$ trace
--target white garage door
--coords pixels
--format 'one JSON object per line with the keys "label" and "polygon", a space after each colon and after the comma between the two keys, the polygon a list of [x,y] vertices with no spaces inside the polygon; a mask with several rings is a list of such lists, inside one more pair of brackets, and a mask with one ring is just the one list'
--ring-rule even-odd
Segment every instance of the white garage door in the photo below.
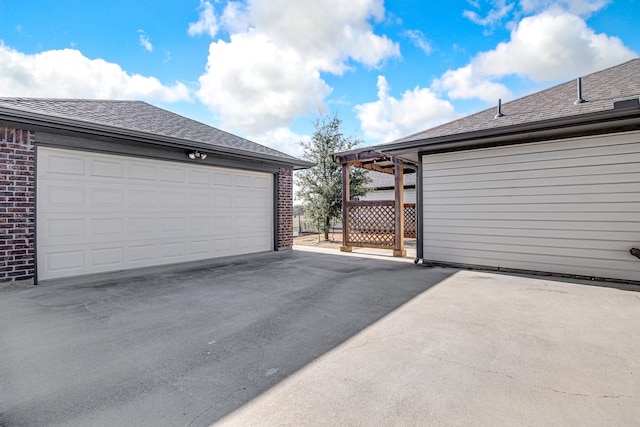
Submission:
{"label": "white garage door", "polygon": [[269,174],[204,166],[193,163],[181,163],[40,147],[37,156],[37,262],[39,279],[47,279],[213,258],[271,250],[273,245],[273,175]]}
{"label": "white garage door", "polygon": [[631,247],[640,247],[640,133],[629,133],[621,135],[549,142],[423,156],[424,198],[424,258],[428,260],[640,281],[640,260],[628,253]]}

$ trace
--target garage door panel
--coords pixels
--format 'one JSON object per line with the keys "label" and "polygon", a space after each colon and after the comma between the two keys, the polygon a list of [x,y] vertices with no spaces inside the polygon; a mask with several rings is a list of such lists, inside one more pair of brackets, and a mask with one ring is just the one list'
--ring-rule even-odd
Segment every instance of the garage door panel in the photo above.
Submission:
{"label": "garage door panel", "polygon": [[143,164],[135,162],[129,162],[129,177],[130,181],[134,183],[137,181],[157,181],[157,170],[156,166],[148,164]]}
{"label": "garage door panel", "polygon": [[109,210],[113,210],[115,209],[120,210],[124,209],[125,192],[123,188],[109,188],[106,187],[102,188],[92,188],[88,189],[89,201],[89,207],[93,210],[101,211],[105,209]]}
{"label": "garage door panel", "polygon": [[185,180],[186,172],[184,168],[172,167],[163,167],[160,172],[160,181],[166,184],[168,183],[179,184],[185,184]]}
{"label": "garage door panel", "polygon": [[224,256],[232,254],[234,249],[234,240],[231,238],[218,237],[220,238],[215,239],[213,245],[214,249],[214,253],[219,256]]}
{"label": "garage door panel", "polygon": [[203,240],[190,240],[187,244],[187,252],[189,256],[208,255],[210,252],[210,242],[208,238]]}
{"label": "garage door panel", "polygon": [[211,173],[208,171],[195,171],[191,170],[189,173],[189,184],[203,186],[208,188],[211,184]]}
{"label": "garage door panel", "polygon": [[157,206],[157,191],[147,190],[139,188],[127,188],[127,206],[128,210],[135,209],[143,211],[147,211],[151,209],[155,209]]}
{"label": "garage door panel", "polygon": [[273,174],[219,168],[186,163],[178,163],[40,147],[38,151],[37,240],[39,279],[45,279],[204,259],[273,249]]}
{"label": "garage door panel", "polygon": [[254,179],[254,187],[257,188],[268,190],[271,188],[270,183],[268,179],[263,177],[257,177],[255,178]]}
{"label": "garage door panel", "polygon": [[49,175],[60,175],[59,178],[64,179],[71,175],[75,177],[85,175],[85,160],[82,156],[68,152],[66,153],[57,153],[50,156],[43,162],[38,164],[38,167],[41,173]]}
{"label": "garage door panel", "polygon": [[233,185],[233,176],[229,173],[219,172],[215,172],[214,175],[214,185],[217,186],[225,187],[229,187]]}
{"label": "garage door panel", "polygon": [[171,209],[173,210],[177,209],[181,210],[185,208],[185,200],[186,200],[184,191],[170,191],[164,190],[159,192],[159,208],[162,210]]}
{"label": "garage door panel", "polygon": [[189,192],[187,196],[187,209],[191,211],[196,210],[210,211],[213,204],[211,196],[208,192]]}
{"label": "garage door panel", "polygon": [[245,195],[240,194],[236,195],[235,200],[234,207],[240,209],[245,209],[250,210],[252,207],[252,199],[249,194]]}
{"label": "garage door panel", "polygon": [[156,245],[148,243],[143,243],[141,244],[132,244],[126,245],[127,255],[130,265],[136,266],[140,266],[140,264],[151,265],[151,263],[155,262],[157,258],[156,249]]}
{"label": "garage door panel", "polygon": [[86,197],[84,188],[80,185],[72,183],[57,183],[59,184],[48,185],[44,185],[40,191],[39,200],[43,200],[50,209],[67,211],[77,209],[82,209],[85,205],[85,201]]}
{"label": "garage door panel", "polygon": [[112,267],[122,267],[124,264],[124,249],[120,245],[115,247],[95,249],[90,250],[91,264],[92,266],[99,267],[109,266]]}
{"label": "garage door panel", "polygon": [[57,273],[78,272],[83,270],[85,266],[84,258],[86,253],[80,248],[70,248],[66,250],[62,249],[54,252],[45,252],[44,257],[40,258],[45,262],[44,269],[47,272]]}
{"label": "garage door panel", "polygon": [[180,259],[184,258],[186,252],[184,247],[186,246],[184,242],[166,242],[159,244],[160,257],[163,259],[173,259],[177,258]]}
{"label": "garage door panel", "polygon": [[90,160],[90,176],[94,177],[103,178],[111,178],[120,179],[124,178],[125,169],[124,165],[120,162],[115,161],[99,160]]}
{"label": "garage door panel", "polygon": [[90,238],[99,238],[103,237],[121,239],[125,238],[125,219],[121,218],[93,218],[89,220]]}
{"label": "garage door panel", "polygon": [[622,135],[529,144],[423,156],[424,242],[424,255],[427,260],[561,273],[632,280],[640,280],[640,268],[637,260],[629,253],[629,249],[640,244],[640,134],[635,132]]}
{"label": "garage door panel", "polygon": [[235,176],[235,178],[234,185],[237,187],[241,187],[239,188],[245,187],[247,188],[252,187],[252,181],[253,183],[252,177],[246,176]]}
{"label": "garage door panel", "polygon": [[46,239],[62,239],[71,240],[80,238],[83,238],[84,234],[85,220],[82,218],[68,218],[64,217],[56,218],[48,218],[45,229],[47,234]]}

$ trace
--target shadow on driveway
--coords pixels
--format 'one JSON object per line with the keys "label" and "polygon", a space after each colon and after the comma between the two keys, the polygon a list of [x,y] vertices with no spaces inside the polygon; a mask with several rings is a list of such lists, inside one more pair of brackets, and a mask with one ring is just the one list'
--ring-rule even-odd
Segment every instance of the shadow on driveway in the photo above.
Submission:
{"label": "shadow on driveway", "polygon": [[179,272],[163,270],[131,278],[90,278],[61,281],[28,288],[0,287],[0,426],[79,425],[168,425],[208,425],[224,417],[457,271],[452,269],[427,269],[404,263],[294,251],[287,251],[226,260],[207,267]]}

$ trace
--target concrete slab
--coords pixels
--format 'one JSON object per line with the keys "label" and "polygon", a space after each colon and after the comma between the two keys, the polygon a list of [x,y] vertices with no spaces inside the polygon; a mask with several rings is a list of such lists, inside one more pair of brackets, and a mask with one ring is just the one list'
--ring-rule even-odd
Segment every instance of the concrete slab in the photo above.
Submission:
{"label": "concrete slab", "polygon": [[640,296],[637,292],[541,279],[416,266],[411,262],[362,256],[293,251],[224,260],[199,268],[177,271],[163,269],[134,277],[104,276],[25,287],[0,287],[0,426],[64,425],[69,426],[135,425],[140,426],[275,425],[638,425],[640,421]]}
{"label": "concrete slab", "polygon": [[286,251],[222,260],[206,265],[191,264],[190,269],[147,269],[132,277],[124,273],[54,281],[34,287],[0,286],[0,426],[101,426],[126,425],[145,426],[208,425],[234,410],[453,273],[445,270],[428,273],[410,264],[296,251]]}
{"label": "concrete slab", "polygon": [[626,426],[640,425],[640,362],[637,356],[640,346],[640,293],[531,278],[476,272],[460,271],[431,288],[299,371],[223,420],[218,426],[369,425],[491,426],[501,425]]}

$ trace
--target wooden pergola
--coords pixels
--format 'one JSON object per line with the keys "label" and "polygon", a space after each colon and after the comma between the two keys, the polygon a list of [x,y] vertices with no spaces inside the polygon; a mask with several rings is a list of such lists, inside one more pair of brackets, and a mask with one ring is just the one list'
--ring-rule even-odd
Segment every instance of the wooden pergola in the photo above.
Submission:
{"label": "wooden pergola", "polygon": [[[404,240],[407,235],[405,227],[406,216],[413,224],[413,228],[409,235],[415,236],[415,205],[404,205],[404,174],[409,173],[416,173],[417,165],[411,162],[389,156],[376,150],[366,148],[333,154],[334,161],[342,165],[342,217],[343,231],[341,251],[351,252],[354,247],[369,247],[389,249],[393,249],[393,256],[402,257],[406,256]],[[388,174],[394,174],[395,201],[351,201],[349,192],[350,182],[350,166]]]}

